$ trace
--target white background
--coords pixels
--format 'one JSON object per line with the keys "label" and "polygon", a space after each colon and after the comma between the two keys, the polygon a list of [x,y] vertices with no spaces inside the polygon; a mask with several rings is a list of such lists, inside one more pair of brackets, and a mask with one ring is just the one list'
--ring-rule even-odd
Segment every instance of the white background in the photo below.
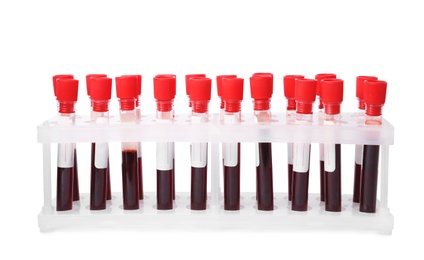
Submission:
{"label": "white background", "polygon": [[[50,259],[84,259],[89,257],[132,258],[218,258],[301,257],[335,259],[377,258],[392,256],[418,259],[423,256],[421,238],[423,231],[423,186],[422,158],[418,108],[421,103],[424,50],[423,30],[424,18],[419,1],[294,1],[290,3],[282,1],[153,1],[149,3],[130,1],[41,1],[1,1],[0,6],[0,83],[1,87],[0,104],[2,118],[0,192],[1,207],[0,236],[0,259],[15,259],[23,257]],[[166,230],[155,231],[125,230],[64,230],[43,234],[38,231],[37,217],[42,205],[42,166],[41,145],[36,142],[36,126],[56,114],[56,102],[53,95],[51,75],[71,72],[81,82],[77,110],[81,114],[88,114],[90,109],[85,90],[85,75],[91,73],[105,73],[112,77],[136,73],[143,74],[142,107],[144,113],[153,113],[152,77],[159,73],[177,73],[178,82],[175,109],[177,113],[188,113],[183,76],[190,73],[204,73],[213,78],[218,74],[234,73],[246,79],[251,73],[265,71],[274,73],[275,87],[272,105],[273,111],[282,112],[285,107],[282,88],[282,77],[287,74],[302,74],[308,77],[324,72],[334,72],[345,81],[345,100],[342,111],[356,111],[354,79],[358,75],[375,75],[388,82],[387,101],[383,111],[385,116],[395,127],[395,144],[391,149],[389,196],[389,206],[395,217],[395,225],[392,237],[351,231],[347,232],[202,231]],[[250,94],[245,83],[244,113],[251,112]],[[214,110],[218,104],[214,88],[211,106]],[[115,92],[110,113],[117,113]],[[188,154],[188,148],[181,148],[184,154]],[[275,184],[277,190],[284,186]]]}

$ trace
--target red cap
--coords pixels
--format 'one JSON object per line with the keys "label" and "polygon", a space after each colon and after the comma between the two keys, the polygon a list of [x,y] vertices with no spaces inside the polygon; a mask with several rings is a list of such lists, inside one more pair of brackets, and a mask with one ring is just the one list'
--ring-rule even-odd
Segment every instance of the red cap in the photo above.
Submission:
{"label": "red cap", "polygon": [[312,112],[312,105],[316,98],[316,96],[317,80],[311,79],[304,79],[300,78],[302,79],[296,79],[295,82],[295,98],[297,105],[296,109],[297,109],[296,113],[305,114],[311,114]]}
{"label": "red cap", "polygon": [[255,73],[251,76],[270,76],[272,79],[273,82],[273,74],[268,72],[258,72],[256,73]]}
{"label": "red cap", "polygon": [[304,78],[304,76],[302,75],[288,75],[284,76],[284,94],[287,99],[293,99],[295,96],[295,80]]}
{"label": "red cap", "polygon": [[272,76],[268,74],[264,75],[256,75],[254,74],[250,79],[250,83],[251,97],[254,99],[270,99],[272,95],[273,91],[273,78]]}
{"label": "red cap", "polygon": [[240,104],[243,98],[243,93],[244,79],[242,78],[232,78],[224,77],[222,80],[222,99],[225,100],[225,111],[230,112],[239,112],[240,110]]}
{"label": "red cap", "polygon": [[343,88],[344,82],[340,79],[329,78],[325,79],[321,79],[321,86],[322,87],[321,91],[321,99],[324,105],[325,113],[328,114],[332,115],[341,113],[340,112],[340,105],[343,100]]}
{"label": "red cap", "polygon": [[73,79],[74,77],[73,75],[69,74],[61,74],[59,75],[54,75],[53,78],[53,82],[54,94],[56,97],[56,80],[60,78],[64,78]]}
{"label": "red cap", "polygon": [[315,75],[315,79],[317,80],[317,91],[316,95],[321,96],[321,80],[324,79],[333,78],[337,78],[336,74],[330,73],[320,73]]}
{"label": "red cap", "polygon": [[387,82],[378,80],[366,80],[364,83],[364,101],[366,108],[366,114],[372,116],[379,116],[382,114],[381,111],[382,106],[385,104],[387,85]]}
{"label": "red cap", "polygon": [[197,78],[205,78],[206,76],[206,74],[189,74],[185,75],[186,92],[187,95],[190,95],[190,90],[189,79],[194,77]]}
{"label": "red cap", "polygon": [[91,77],[89,81],[91,86],[90,88],[91,96],[90,96],[92,100],[110,100],[111,98],[112,79],[111,78],[103,77]]}
{"label": "red cap", "polygon": [[120,99],[135,99],[137,95],[136,88],[137,84],[137,80],[136,77],[124,77],[120,76],[122,77],[117,77],[115,78],[116,82],[116,89],[117,97]]}
{"label": "red cap", "polygon": [[220,97],[222,97],[222,82],[223,78],[237,78],[237,75],[219,75],[216,77],[217,87],[217,95]]}
{"label": "red cap", "polygon": [[211,98],[211,80],[210,78],[200,77],[192,77],[188,80],[190,83],[190,99],[193,101],[209,101]]}
{"label": "red cap", "polygon": [[375,76],[357,76],[356,79],[356,97],[359,99],[364,99],[364,82],[367,80],[375,80],[379,79]]}
{"label": "red cap", "polygon": [[77,100],[78,94],[78,80],[66,78],[58,78],[56,81],[56,96],[59,103],[59,112],[62,113],[74,113],[74,105]]}
{"label": "red cap", "polygon": [[163,74],[159,75],[154,76],[154,98],[160,101],[169,101],[173,100],[175,96],[176,86],[176,79],[175,75],[167,74]]}
{"label": "red cap", "polygon": [[136,79],[136,91],[137,97],[141,95],[142,79],[142,75],[136,74],[132,75],[123,75],[120,77],[135,77]]}
{"label": "red cap", "polygon": [[174,99],[177,92],[177,76],[174,74],[157,74],[153,79],[154,91],[154,95],[157,100],[172,100]]}
{"label": "red cap", "polygon": [[91,94],[91,84],[90,79],[92,78],[103,77],[107,77],[107,75],[105,74],[88,74],[87,76],[86,74],[86,79],[87,95],[90,96]]}

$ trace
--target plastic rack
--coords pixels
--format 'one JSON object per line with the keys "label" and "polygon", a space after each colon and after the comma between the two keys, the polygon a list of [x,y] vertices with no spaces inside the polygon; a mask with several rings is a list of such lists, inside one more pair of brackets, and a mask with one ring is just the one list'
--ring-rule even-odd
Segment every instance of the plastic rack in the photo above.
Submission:
{"label": "plastic rack", "polygon": [[[118,116],[112,116],[108,126],[100,126],[90,123],[90,116],[77,116],[73,126],[58,126],[56,116],[37,126],[37,141],[43,145],[44,205],[38,216],[38,224],[41,232],[62,228],[76,228],[86,227],[95,228],[118,227],[157,228],[171,227],[180,228],[261,228],[302,230],[306,229],[361,230],[376,231],[383,234],[391,234],[394,224],[394,218],[388,207],[388,176],[389,148],[394,142],[394,128],[385,118],[380,126],[366,126],[357,120],[356,113],[341,113],[341,126],[322,125],[319,114],[315,114],[312,125],[297,125],[289,122],[285,113],[275,113],[269,125],[258,125],[254,120],[253,115],[243,115],[240,125],[221,125],[218,114],[211,114],[208,124],[189,124],[188,115],[176,116],[173,124],[156,124],[154,115],[143,116],[139,122],[130,124],[120,124]],[[188,206],[190,202],[189,193],[178,193],[172,210],[159,210],[155,208],[156,198],[154,193],[146,193],[145,199],[140,201],[140,210],[122,210],[122,193],[113,193],[112,201],[108,201],[108,209],[100,211],[89,211],[89,194],[81,194],[81,199],[71,211],[55,211],[55,201],[52,197],[52,181],[51,146],[56,143],[107,142],[130,142],[209,142],[211,147],[210,172],[211,176],[210,191],[208,195],[208,209],[201,211],[192,211]],[[305,212],[292,211],[286,193],[274,193],[275,211],[260,211],[256,209],[255,193],[241,193],[241,211],[224,211],[223,206],[223,195],[220,185],[220,179],[222,174],[220,146],[221,142],[244,142],[323,143],[358,144],[380,145],[379,188],[380,192],[376,213],[363,213],[359,211],[359,203],[352,203],[352,194],[342,194],[342,212],[326,212],[318,194],[309,194],[309,209]]]}

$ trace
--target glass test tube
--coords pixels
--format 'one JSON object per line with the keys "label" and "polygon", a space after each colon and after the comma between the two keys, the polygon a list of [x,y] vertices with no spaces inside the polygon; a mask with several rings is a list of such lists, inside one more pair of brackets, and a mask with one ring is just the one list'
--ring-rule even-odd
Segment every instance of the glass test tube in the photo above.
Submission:
{"label": "glass test tube", "polygon": [[[75,159],[75,143],[58,143],[57,170],[57,178],[56,201],[56,210],[59,211],[71,210],[73,205],[72,203],[74,199],[74,181]],[[72,125],[75,123],[75,113],[74,108],[78,95],[78,80],[70,78],[59,78],[54,79],[54,89],[58,103],[58,124],[63,126]]]}
{"label": "glass test tube", "polygon": [[[260,142],[256,144],[256,183],[257,181],[256,190],[256,194],[258,210],[262,210],[269,211],[274,209],[273,175],[272,168],[272,145],[268,142]],[[271,122],[270,101],[273,90],[273,78],[272,74],[256,73],[250,78],[250,83],[251,97],[253,98],[254,112],[254,119],[259,124],[268,124]]]}
{"label": "glass test tube", "polygon": [[[137,142],[121,142],[122,158],[122,174],[123,196],[123,206],[124,210],[134,210],[139,209],[139,193],[138,186],[139,188],[137,165]],[[135,101],[137,94],[136,88],[137,82],[137,77],[116,77],[116,85],[117,97],[119,98],[120,110],[120,124],[129,124],[138,122],[135,109]]]}
{"label": "glass test tube", "polygon": [[[287,124],[295,124],[296,112],[295,87],[295,80],[304,78],[304,75],[285,75],[283,81],[284,79],[284,94],[287,100],[287,104],[286,115]],[[287,143],[287,153],[288,175],[288,200],[290,201],[292,200],[293,180],[293,143]]]}
{"label": "glass test tube", "polygon": [[[311,143],[293,143],[293,179],[292,210],[299,211],[307,211],[308,207],[308,194],[309,178],[310,156]],[[296,117],[296,124],[303,125],[310,125],[312,122],[313,104],[316,97],[316,91],[317,81],[313,79],[296,79],[295,82]]]}
{"label": "glass test tube", "polygon": [[[191,210],[205,210],[207,207],[207,170],[208,148],[208,142],[195,142],[191,144],[191,182],[190,205]],[[191,120],[191,124],[203,124],[208,122],[208,104],[211,97],[211,79],[204,77],[192,77],[188,79],[190,87],[190,101],[192,109]]]}

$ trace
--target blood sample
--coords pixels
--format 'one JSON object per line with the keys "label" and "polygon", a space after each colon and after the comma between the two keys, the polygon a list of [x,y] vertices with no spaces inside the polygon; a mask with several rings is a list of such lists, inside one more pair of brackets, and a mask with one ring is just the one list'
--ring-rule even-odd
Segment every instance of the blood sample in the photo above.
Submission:
{"label": "blood sample", "polygon": [[[336,74],[330,73],[321,73],[314,76],[317,81],[317,92],[316,94],[318,98],[318,102],[319,114],[320,119],[322,119],[323,109],[324,108],[322,99],[321,94],[321,80],[331,78],[336,78]],[[319,144],[319,148],[320,172],[320,199],[321,201],[325,201],[325,185],[326,181],[325,181],[324,160],[324,144]]]}
{"label": "blood sample", "polygon": [[[170,142],[158,142],[156,145],[156,151],[157,183],[157,209],[162,210],[168,210],[173,208],[173,201],[175,198],[175,182],[174,167],[175,163],[174,156],[174,143]],[[154,96],[156,100],[157,107],[156,116],[156,122],[159,124],[172,124],[174,116],[173,107],[173,101],[176,91],[176,79],[175,75],[156,75],[154,78]]]}
{"label": "blood sample", "polygon": [[217,90],[217,94],[220,99],[220,121],[222,124],[224,116],[225,112],[225,103],[222,97],[222,82],[223,78],[237,78],[237,75],[233,75],[232,74],[228,75],[218,75],[216,78]]}
{"label": "blood sample", "polygon": [[[377,186],[378,178],[379,150],[379,145],[364,145],[361,184],[360,207],[360,212],[372,213],[376,213]],[[365,121],[365,126],[377,126],[382,124],[382,106],[384,105],[386,96],[387,82],[378,80],[366,80],[364,84]]]}
{"label": "blood sample", "polygon": [[[109,158],[108,161],[108,165],[106,171],[106,188],[107,186],[106,195],[107,200],[111,200],[112,196],[111,195],[111,188],[110,177],[110,173]],[[87,75],[86,76],[86,80],[87,94],[90,98],[91,94],[90,95],[91,88],[91,78],[103,77],[107,77],[107,75],[105,74],[89,74]],[[91,162],[94,162],[94,153],[95,145],[96,144],[92,143],[92,149]],[[91,114],[91,118],[93,118],[93,110],[92,108]],[[91,172],[93,172],[93,163],[91,166]],[[93,105],[91,100],[91,106]]]}
{"label": "blood sample", "polygon": [[[256,143],[256,169],[257,191],[257,195],[256,195],[258,206],[258,210],[264,210],[269,211],[274,209],[273,177],[272,168],[272,147],[271,143],[262,143]],[[254,117],[258,124],[268,124],[271,122],[270,101],[273,90],[273,79],[272,74],[266,73],[255,73],[250,79],[250,83],[251,97],[253,98],[254,110]]]}
{"label": "blood sample", "polygon": [[[223,153],[224,175],[224,210],[240,210],[240,143],[230,143],[223,143]],[[240,111],[241,107],[241,102],[243,98],[243,86],[244,80],[241,78],[232,78],[224,77],[222,80],[222,97],[225,103],[225,110],[223,122],[225,124],[239,124],[241,121],[241,115]]]}
{"label": "blood sample", "polygon": [[[122,142],[121,146],[122,152],[122,174],[123,196],[123,206],[124,210],[134,210],[139,209],[139,198],[137,164],[137,142]],[[116,85],[117,97],[119,98],[120,110],[120,118],[121,124],[127,124],[136,123],[135,101],[137,94],[136,88],[137,84],[137,77],[116,77]]]}
{"label": "blood sample", "polygon": [[[353,202],[360,203],[361,185],[362,160],[363,152],[363,145],[357,144],[355,147],[355,156],[354,177],[353,200]],[[356,81],[356,96],[358,100],[358,110],[357,117],[359,125],[364,123],[365,117],[365,106],[363,98],[364,96],[364,84],[365,80],[377,80],[377,77],[373,76],[357,76]]]}
{"label": "blood sample", "polygon": [[[142,155],[142,146],[141,142],[137,142],[137,171],[139,187],[138,186],[139,192],[139,199],[142,200],[144,199],[143,180],[143,176]],[[141,118],[140,104],[140,100],[142,81],[142,75],[122,75],[122,77],[135,77],[137,81],[136,92],[136,96],[135,107],[137,122],[140,122]]]}
{"label": "blood sample", "polygon": [[[292,203],[292,210],[299,211],[307,211],[308,205],[309,165],[310,167],[310,143],[293,143],[293,180]],[[312,123],[312,113],[313,106],[316,96],[317,81],[313,79],[296,79],[295,82],[296,117],[296,124],[304,125],[308,125]]]}
{"label": "blood sample", "polygon": [[[79,193],[79,189],[78,172],[77,153],[76,144],[74,144],[74,158],[73,177],[73,201],[79,201],[80,198]],[[73,79],[74,77],[73,75],[69,74],[60,74],[62,75],[57,75],[53,76],[53,79],[54,93],[56,97],[56,93],[55,84],[56,80],[60,78],[66,78]]]}
{"label": "blood sample", "polygon": [[[59,211],[71,210],[72,208],[74,187],[75,145],[74,143],[58,143],[57,179],[56,202],[56,210]],[[58,108],[59,112],[58,119],[58,124],[63,125],[73,125],[75,122],[75,114],[74,107],[77,100],[78,92],[78,80],[67,78],[58,78],[54,80],[54,89],[58,103]]]}
{"label": "blood sample", "polygon": [[[295,93],[295,79],[301,79],[305,77],[302,75],[285,75],[284,78],[284,94],[287,100],[287,108],[286,119],[288,124],[293,124],[295,121],[296,108]],[[287,143],[287,151],[288,173],[288,200],[290,201],[292,200],[293,174],[293,143]]]}
{"label": "blood sample", "polygon": [[[205,210],[207,206],[207,170],[208,146],[207,142],[197,142],[195,143],[191,143],[191,182],[190,205],[191,210]],[[192,107],[191,124],[200,124],[208,122],[208,104],[211,97],[211,79],[204,77],[190,77],[188,81],[190,86],[190,98]]]}
{"label": "blood sample", "polygon": [[[90,189],[90,210],[99,210],[106,209],[108,178],[107,174],[109,165],[109,150],[108,143],[104,142],[99,142],[95,143],[92,143],[91,180]],[[97,125],[107,125],[109,121],[109,112],[108,105],[111,97],[112,79],[105,77],[91,77],[89,79],[91,104],[92,104],[92,109],[91,118],[93,123]]]}
{"label": "blood sample", "polygon": [[[325,193],[325,211],[340,212],[342,208],[341,195],[341,145],[333,143],[324,143],[324,149]],[[340,105],[343,100],[343,80],[331,78],[321,79],[321,100],[324,106],[324,125],[339,126],[341,122],[340,113]]]}

